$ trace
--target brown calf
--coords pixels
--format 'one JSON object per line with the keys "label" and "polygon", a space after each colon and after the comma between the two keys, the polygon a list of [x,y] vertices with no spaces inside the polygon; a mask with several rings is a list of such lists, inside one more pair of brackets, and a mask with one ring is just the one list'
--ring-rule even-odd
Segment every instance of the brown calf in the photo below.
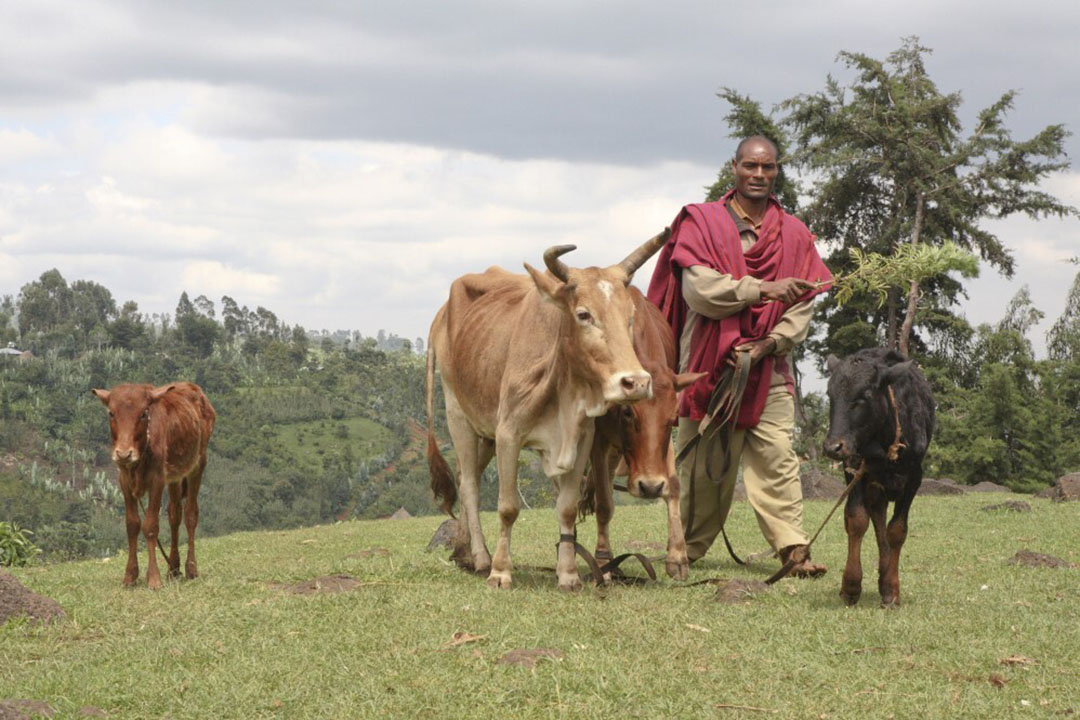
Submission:
{"label": "brown calf", "polygon": [[675,374],[675,338],[665,318],[636,288],[630,287],[629,292],[636,311],[633,332],[633,348],[642,365],[653,378],[653,396],[636,403],[611,409],[607,414],[597,419],[591,454],[591,465],[587,477],[581,509],[583,514],[594,509],[597,520],[596,556],[599,561],[612,556],[608,534],[608,525],[613,514],[612,477],[615,463],[621,458],[626,467],[628,493],[643,498],[663,498],[667,507],[668,535],[665,569],[671,578],[686,580],[689,565],[679,512],[680,492],[671,439],[671,429],[676,419],[678,392],[704,377],[706,373]]}
{"label": "brown calf", "polygon": [[[198,576],[195,552],[195,532],[198,519],[197,496],[207,459],[207,446],[217,415],[199,386],[188,382],[177,382],[157,388],[143,384],[121,384],[110,390],[96,389],[92,391],[108,409],[112,443],[111,455],[119,471],[119,483],[124,497],[129,553],[124,579],[124,586],[133,586],[138,578],[137,537],[141,525],[148,547],[147,585],[155,590],[162,586],[156,559],[160,507],[164,488],[168,486],[171,547],[168,559],[170,576],[179,577],[178,529],[182,507],[188,538],[186,577],[192,579]],[[142,522],[139,516],[139,499],[149,490],[149,506]]]}

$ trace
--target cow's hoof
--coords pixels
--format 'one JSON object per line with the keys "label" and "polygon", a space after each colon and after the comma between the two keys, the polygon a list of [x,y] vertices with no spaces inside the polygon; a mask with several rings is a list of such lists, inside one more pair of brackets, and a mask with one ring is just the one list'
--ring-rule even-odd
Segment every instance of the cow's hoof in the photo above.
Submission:
{"label": "cow's hoof", "polygon": [[192,565],[187,567],[185,575],[186,579],[191,580],[198,578],[199,574],[196,567]]}
{"label": "cow's hoof", "polygon": [[861,596],[861,590],[853,591],[840,590],[840,596],[848,606],[853,606],[857,604]]}
{"label": "cow's hoof", "polygon": [[559,580],[558,585],[559,590],[567,592],[576,592],[582,590],[584,586],[579,576],[576,574],[567,578]]}
{"label": "cow's hoof", "polygon": [[168,572],[169,578],[180,578],[181,574],[179,566],[174,567],[170,567]]}
{"label": "cow's hoof", "polygon": [[130,576],[125,576],[123,582],[123,586],[130,588],[135,587],[137,583],[137,575]]}
{"label": "cow's hoof", "polygon": [[493,570],[489,576],[487,582],[489,587],[496,589],[507,590],[511,589],[512,583],[510,572],[498,572]]}
{"label": "cow's hoof", "polygon": [[160,590],[162,587],[162,582],[160,577],[147,578],[147,584],[150,589],[155,590]]}
{"label": "cow's hoof", "polygon": [[881,609],[899,609],[901,603],[898,596],[890,598],[883,597],[881,603]]}
{"label": "cow's hoof", "polygon": [[684,581],[688,578],[689,566],[689,560],[685,559],[674,561],[669,560],[665,562],[665,569],[669,577],[678,581]]}

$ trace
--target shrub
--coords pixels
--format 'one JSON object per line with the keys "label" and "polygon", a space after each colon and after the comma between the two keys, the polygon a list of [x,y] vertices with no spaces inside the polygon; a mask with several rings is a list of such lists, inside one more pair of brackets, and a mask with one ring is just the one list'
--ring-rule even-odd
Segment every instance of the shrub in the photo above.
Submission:
{"label": "shrub", "polygon": [[30,540],[27,536],[33,534],[30,530],[20,529],[15,522],[0,522],[0,566],[27,566],[40,551]]}

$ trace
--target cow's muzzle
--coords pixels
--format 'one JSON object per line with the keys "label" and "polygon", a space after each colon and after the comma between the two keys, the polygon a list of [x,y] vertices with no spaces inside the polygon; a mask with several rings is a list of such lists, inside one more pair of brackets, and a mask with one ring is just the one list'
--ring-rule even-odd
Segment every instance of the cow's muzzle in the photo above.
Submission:
{"label": "cow's muzzle", "polygon": [[848,458],[853,454],[853,450],[846,440],[842,438],[827,437],[824,444],[823,448],[825,455],[834,460],[844,460]]}
{"label": "cow's muzzle", "polygon": [[667,485],[666,478],[659,476],[646,476],[634,477],[628,484],[628,489],[631,495],[637,497],[644,499],[654,499],[664,495]]}
{"label": "cow's muzzle", "polygon": [[648,399],[652,398],[652,378],[650,374],[643,371],[618,373],[612,376],[605,389],[605,400],[614,403],[625,403]]}
{"label": "cow's muzzle", "polygon": [[125,467],[130,467],[134,465],[138,462],[139,456],[137,450],[132,448],[126,450],[114,449],[112,455],[113,460],[117,465]]}

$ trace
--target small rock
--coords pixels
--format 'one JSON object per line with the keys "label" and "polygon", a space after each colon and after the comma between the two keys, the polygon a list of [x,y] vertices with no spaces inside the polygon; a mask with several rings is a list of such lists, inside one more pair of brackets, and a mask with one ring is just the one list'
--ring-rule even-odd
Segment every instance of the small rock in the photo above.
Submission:
{"label": "small rock", "polygon": [[800,479],[804,499],[835,499],[840,497],[846,486],[842,480],[824,470],[811,466],[804,466],[800,474]]}
{"label": "small rock", "polygon": [[769,591],[771,587],[762,581],[733,579],[718,588],[714,598],[718,602],[726,604],[737,604],[749,602],[757,595]]}
{"label": "small rock", "polygon": [[430,552],[440,547],[453,548],[454,543],[454,539],[458,531],[459,524],[457,520],[453,518],[449,518],[442,522],[427,545],[426,551]]}
{"label": "small rock", "polygon": [[31,720],[31,718],[51,718],[54,714],[53,708],[47,703],[38,700],[22,699],[11,699],[9,700],[0,700],[0,720]]}
{"label": "small rock", "polygon": [[918,491],[918,495],[956,495],[965,494],[969,489],[957,484],[953,481],[949,479],[938,479],[928,478],[923,480]]}
{"label": "small rock", "polygon": [[1011,489],[1005,486],[989,481],[982,481],[968,488],[969,492],[995,492],[1012,493]]}

